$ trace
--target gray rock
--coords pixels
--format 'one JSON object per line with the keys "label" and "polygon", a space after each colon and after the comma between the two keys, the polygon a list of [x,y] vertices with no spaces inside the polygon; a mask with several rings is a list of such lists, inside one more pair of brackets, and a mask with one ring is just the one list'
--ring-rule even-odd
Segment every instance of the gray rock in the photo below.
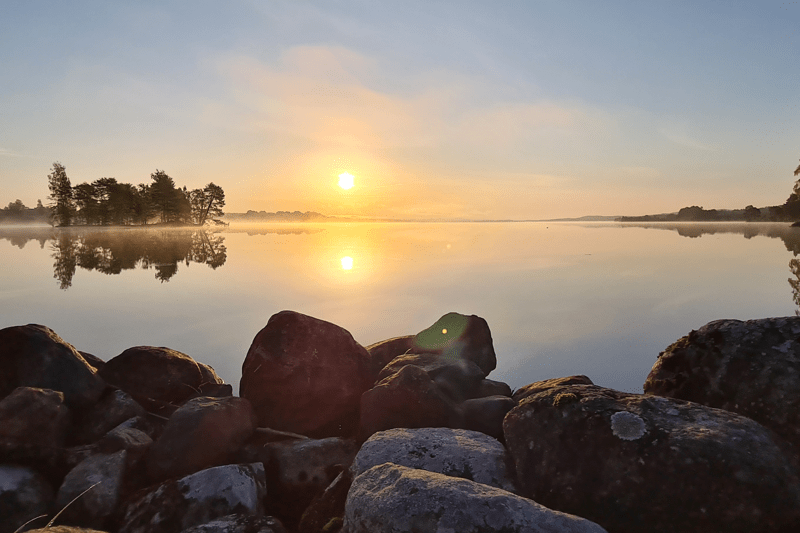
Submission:
{"label": "gray rock", "polygon": [[711,533],[792,531],[800,521],[800,481],[788,457],[776,443],[773,433],[754,421],[730,412],[679,400],[624,393],[592,385],[552,386],[526,398],[505,417],[504,426],[507,447],[515,464],[519,493],[548,507],[588,518],[612,531],[631,533]]}
{"label": "gray rock", "polygon": [[343,531],[347,533],[412,533],[421,532],[496,533],[602,533],[605,529],[587,520],[548,509],[533,501],[487,485],[423,470],[413,469],[388,463],[373,467],[355,478],[347,497]]}
{"label": "gray rock", "polygon": [[222,517],[203,524],[184,529],[181,533],[286,533],[285,529],[280,522],[280,521],[273,517],[259,517],[251,515],[234,514]]}
{"label": "gray rock", "polygon": [[524,386],[514,392],[513,397],[518,403],[527,397],[552,388],[565,385],[593,385],[591,379],[584,375],[575,375],[571,376],[550,379],[534,382]]}
{"label": "gray rock", "polygon": [[720,320],[709,323],[677,341],[660,354],[644,385],[645,393],[691,401],[741,414],[753,419],[776,432],[793,445],[796,454],[800,454],[800,357],[800,316],[743,321],[735,320]]}
{"label": "gray rock", "polygon": [[180,479],[167,481],[127,505],[122,514],[120,533],[173,533],[195,526],[205,524],[215,519],[232,514],[263,516],[263,501],[266,495],[266,483],[264,469],[261,463],[229,465],[210,468]]}
{"label": "gray rock", "polygon": [[93,405],[99,398],[107,386],[103,381],[72,345],[68,344],[49,328],[39,325],[31,324],[0,329],[0,398],[5,397],[17,387],[27,387],[47,389],[63,392],[65,403],[78,412]]}
{"label": "gray rock", "polygon": [[56,506],[59,510],[66,507],[58,520],[74,525],[87,527],[102,528],[119,503],[126,465],[127,452],[123,450],[112,454],[100,454],[91,456],[80,463],[67,474],[57,494]]}
{"label": "gray rock", "polygon": [[4,462],[22,462],[37,465],[41,462],[52,467],[61,461],[64,452],[63,447],[70,420],[70,411],[64,403],[64,393],[52,390],[27,387],[19,387],[0,402],[0,460]]}
{"label": "gray rock", "polygon": [[376,433],[363,444],[356,457],[351,470],[355,477],[375,466],[385,463],[392,463],[410,468],[420,469],[469,480],[514,492],[513,468],[509,468],[509,459],[505,448],[497,440],[482,433],[460,429],[438,428],[424,428],[420,429],[393,429]]}
{"label": "gray rock", "polygon": [[[48,513],[54,498],[53,490],[47,481],[33,469],[26,467],[14,465],[0,465],[0,518],[0,533],[12,533],[28,521],[37,517]],[[33,525],[46,523],[45,518]]]}

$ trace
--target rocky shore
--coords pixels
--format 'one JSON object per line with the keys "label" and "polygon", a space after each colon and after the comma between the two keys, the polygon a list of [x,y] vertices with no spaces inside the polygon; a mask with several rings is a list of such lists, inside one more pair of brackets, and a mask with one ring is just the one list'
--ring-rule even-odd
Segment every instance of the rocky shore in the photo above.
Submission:
{"label": "rocky shore", "polygon": [[0,330],[0,533],[101,531],[109,533],[441,533],[594,532],[625,533],[800,532],[800,317],[715,321],[687,334],[660,353],[640,395],[595,386],[587,376],[571,376],[532,383],[516,391],[488,377],[497,364],[489,326],[481,317],[447,313],[427,330],[364,347],[339,326],[291,311],[275,314],[256,335],[243,363],[238,398],[210,367],[169,348],[135,346],[106,361],[76,349],[44,325],[13,326]]}

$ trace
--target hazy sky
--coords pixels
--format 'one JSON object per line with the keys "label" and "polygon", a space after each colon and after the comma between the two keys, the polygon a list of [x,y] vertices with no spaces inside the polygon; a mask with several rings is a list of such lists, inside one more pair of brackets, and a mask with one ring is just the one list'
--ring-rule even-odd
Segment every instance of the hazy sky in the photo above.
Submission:
{"label": "hazy sky", "polygon": [[[671,1],[333,1],[86,1],[52,2],[6,0],[0,12],[0,204],[20,199],[29,207],[48,195],[46,177],[54,160],[64,164],[73,185],[107,176],[135,184],[148,182],[153,171],[163,169],[179,184],[195,189],[213,180],[227,192],[227,210],[314,210],[329,214],[356,214],[407,217],[538,218],[670,212],[688,204],[720,209],[781,204],[791,191],[800,151],[800,3],[768,0]],[[337,186],[338,173],[353,173],[356,186],[347,192]]]}

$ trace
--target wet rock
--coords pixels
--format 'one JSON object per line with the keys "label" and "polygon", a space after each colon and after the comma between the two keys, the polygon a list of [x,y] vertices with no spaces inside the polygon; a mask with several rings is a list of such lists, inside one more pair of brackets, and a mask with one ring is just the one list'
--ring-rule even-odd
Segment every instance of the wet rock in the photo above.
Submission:
{"label": "wet rock", "polygon": [[76,441],[82,443],[89,443],[94,442],[126,420],[139,416],[146,416],[146,411],[130,395],[121,390],[109,389],[93,408],[83,415],[77,431]]}
{"label": "wet rock", "polygon": [[397,373],[401,368],[410,365],[423,369],[433,381],[452,401],[459,403],[467,399],[476,397],[484,377],[484,373],[476,364],[469,360],[434,354],[406,354],[397,357],[384,367],[377,377],[379,382]]}
{"label": "wet rock", "polygon": [[800,482],[786,455],[780,449],[769,430],[750,419],[729,412],[678,400],[624,393],[592,385],[565,385],[549,387],[526,398],[504,418],[506,444],[515,464],[520,493],[548,507],[588,518],[612,531],[632,533],[703,532],[745,532],[790,531],[800,520]]}
{"label": "wet rock", "polygon": [[513,397],[518,403],[527,397],[555,387],[569,385],[593,385],[593,382],[586,375],[575,375],[573,376],[549,379],[535,382],[524,386],[514,392]]}
{"label": "wet rock", "polygon": [[460,406],[462,417],[461,427],[486,434],[500,441],[504,441],[502,424],[506,414],[517,405],[516,401],[507,396],[498,395],[466,400]]}
{"label": "wet rock", "polygon": [[27,387],[56,390],[64,393],[64,400],[67,405],[79,411],[94,404],[107,386],[94,370],[72,346],[64,341],[54,332],[45,326],[31,324],[24,326],[15,326],[0,330],[0,398],[5,397],[18,387]]}
{"label": "wet rock", "polygon": [[125,470],[127,452],[123,450],[112,454],[102,454],[94,455],[81,462],[67,474],[57,494],[56,507],[63,510],[59,521],[74,525],[99,528],[104,527],[108,518],[114,511],[119,503]]}
{"label": "wet rock", "polygon": [[393,429],[376,433],[363,444],[356,457],[352,467],[353,476],[355,477],[375,466],[385,463],[392,463],[406,467],[420,469],[469,480],[514,492],[513,469],[509,469],[509,460],[505,448],[497,440],[482,433],[460,429],[438,428],[423,428],[421,429]]}
{"label": "wet rock", "polygon": [[355,478],[347,497],[343,530],[349,533],[455,532],[464,533],[542,533],[563,532],[600,533],[606,531],[599,526],[581,518],[550,510],[532,501],[491,486],[423,470],[413,469],[388,463],[373,467]]}
{"label": "wet rock", "polygon": [[127,349],[107,362],[99,371],[100,376],[109,383],[128,393],[139,403],[149,411],[169,416],[174,409],[188,400],[201,394],[204,387],[223,384],[222,380],[210,366],[198,362],[187,355],[172,349],[161,347],[140,346]]}
{"label": "wet rock", "polygon": [[397,372],[381,381],[374,387],[363,394],[361,398],[361,420],[360,435],[362,439],[366,439],[375,432],[395,428],[446,427],[458,426],[461,421],[461,414],[455,403],[444,394],[438,385],[431,380],[427,372],[418,366],[406,365]]}
{"label": "wet rock", "polygon": [[147,470],[151,480],[160,480],[170,477],[178,477],[210,467],[226,463],[234,452],[252,435],[257,423],[254,411],[249,401],[243,398],[234,397],[222,398],[200,397],[188,401],[173,414],[168,421],[160,438],[151,446],[147,458]]}
{"label": "wet rock", "polygon": [[409,335],[389,339],[367,346],[366,349],[369,354],[371,363],[370,362],[373,383],[377,380],[377,376],[383,368],[397,356],[413,352],[415,335]]}
{"label": "wet rock", "polygon": [[[24,524],[37,517],[48,513],[54,498],[53,490],[47,481],[33,469],[26,467],[14,465],[0,465],[0,529],[0,533],[12,533]],[[37,522],[32,524],[32,528],[36,526]]]}
{"label": "wet rock", "polygon": [[644,385],[644,393],[687,400],[738,413],[753,419],[776,432],[793,445],[796,454],[800,454],[800,357],[800,316],[743,321],[735,320],[720,320],[712,322],[674,343],[660,354]]}
{"label": "wet rock", "polygon": [[298,528],[298,533],[332,533],[338,530],[331,526],[343,520],[346,498],[353,479],[350,469],[344,469],[325,490],[312,501],[302,515]]}
{"label": "wet rock", "polygon": [[37,466],[48,465],[52,467],[57,465],[63,457],[65,436],[70,422],[70,413],[64,402],[64,393],[46,389],[26,387],[19,387],[0,402],[0,460],[4,462],[20,462]]}
{"label": "wet rock", "polygon": [[287,533],[280,521],[273,517],[259,517],[251,515],[237,514],[233,514],[216,519],[204,524],[185,529],[180,533]]}
{"label": "wet rock", "polygon": [[369,354],[347,331],[333,324],[291,311],[283,311],[272,316],[265,327],[256,336],[244,361],[239,394],[252,402],[258,416],[260,426],[303,434],[311,437],[352,436],[358,427],[360,397],[363,392],[372,385]]}
{"label": "wet rock", "polygon": [[474,362],[483,371],[483,378],[496,368],[496,358],[489,326],[484,319],[475,315],[465,315],[452,312],[444,315],[431,326],[417,334],[414,338],[414,353],[436,353],[452,359],[465,359]]}
{"label": "wet rock", "polygon": [[210,468],[180,479],[165,482],[125,506],[119,533],[171,533],[207,523],[215,519],[234,514],[263,516],[263,501],[266,495],[266,483],[263,465],[259,463],[228,465]]}

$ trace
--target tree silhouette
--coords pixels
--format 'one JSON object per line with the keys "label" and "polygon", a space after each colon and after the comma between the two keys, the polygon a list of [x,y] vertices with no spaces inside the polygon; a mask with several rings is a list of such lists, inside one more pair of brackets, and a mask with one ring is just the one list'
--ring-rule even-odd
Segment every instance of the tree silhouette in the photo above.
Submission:
{"label": "tree silhouette", "polygon": [[53,163],[52,171],[48,176],[48,186],[51,193],[49,197],[52,203],[50,207],[54,207],[53,216],[54,223],[60,226],[70,226],[74,212],[73,193],[70,181],[66,173],[66,169],[61,163]]}

